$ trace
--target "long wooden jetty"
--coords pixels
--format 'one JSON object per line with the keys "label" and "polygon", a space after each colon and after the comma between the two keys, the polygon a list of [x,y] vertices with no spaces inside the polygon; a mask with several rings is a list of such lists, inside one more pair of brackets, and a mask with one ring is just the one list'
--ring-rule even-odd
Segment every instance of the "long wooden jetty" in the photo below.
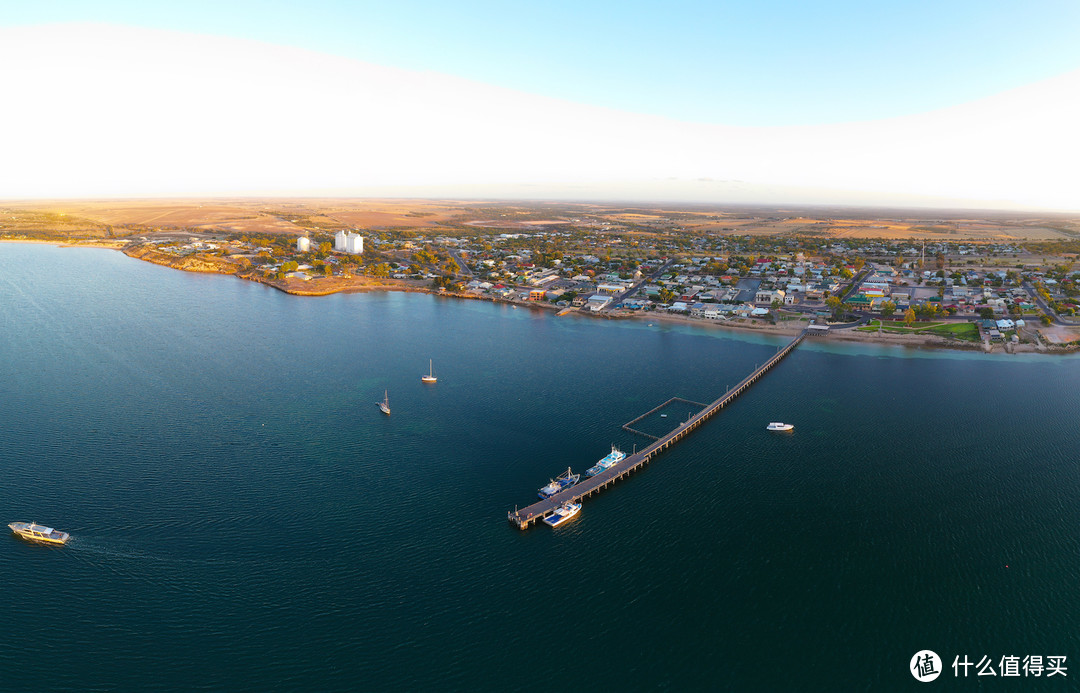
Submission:
{"label": "long wooden jetty", "polygon": [[522,530],[550,515],[562,504],[568,501],[576,502],[601,491],[642,468],[651,461],[654,456],[677,443],[755,383],[760,377],[783,359],[800,343],[808,331],[804,329],[788,344],[736,385],[672,431],[640,451],[630,455],[608,469],[569,488],[531,505],[508,512],[508,520]]}

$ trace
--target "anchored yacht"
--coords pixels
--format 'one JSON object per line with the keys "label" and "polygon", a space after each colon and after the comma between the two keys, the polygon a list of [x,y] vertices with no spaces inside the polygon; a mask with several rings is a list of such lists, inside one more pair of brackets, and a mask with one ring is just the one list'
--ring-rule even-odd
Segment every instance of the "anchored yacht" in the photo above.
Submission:
{"label": "anchored yacht", "polygon": [[422,376],[421,380],[425,383],[437,383],[437,377],[433,373],[433,369],[432,362],[429,358],[429,374]]}

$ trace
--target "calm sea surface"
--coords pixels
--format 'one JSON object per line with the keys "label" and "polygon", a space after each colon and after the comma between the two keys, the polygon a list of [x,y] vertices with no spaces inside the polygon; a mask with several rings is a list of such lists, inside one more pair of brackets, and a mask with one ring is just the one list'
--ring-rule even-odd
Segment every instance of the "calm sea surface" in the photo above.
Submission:
{"label": "calm sea surface", "polygon": [[[947,662],[937,686],[969,690],[1066,690],[1080,677],[1080,361],[1069,357],[985,356],[809,342],[722,413],[638,475],[591,500],[570,526],[516,531],[505,521],[506,510],[532,502],[537,488],[569,465],[582,472],[615,445],[645,444],[619,426],[672,396],[708,402],[775,351],[778,341],[705,329],[579,319],[484,303],[394,293],[301,298],[230,278],[182,273],[102,250],[2,244],[0,250],[0,520],[49,523],[75,536],[65,548],[39,547],[7,535],[0,540],[0,691],[207,690],[630,690],[837,691],[922,690],[906,669],[915,651],[932,648]],[[997,660],[1006,655],[1066,655],[1069,679],[954,679],[950,665],[956,655]],[[687,413],[682,404],[641,424],[662,431]],[[765,424],[775,420],[796,424],[794,435],[768,435]],[[394,413],[386,418],[375,405],[386,389]],[[433,358],[438,385],[419,382]]]}

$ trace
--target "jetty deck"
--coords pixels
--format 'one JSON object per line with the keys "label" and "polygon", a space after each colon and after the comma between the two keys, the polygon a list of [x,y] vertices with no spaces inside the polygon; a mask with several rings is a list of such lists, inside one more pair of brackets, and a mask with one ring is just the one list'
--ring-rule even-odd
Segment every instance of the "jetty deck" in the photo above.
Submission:
{"label": "jetty deck", "polygon": [[808,333],[805,329],[788,344],[736,385],[672,431],[636,453],[629,455],[617,464],[595,476],[583,480],[576,485],[531,505],[508,512],[508,520],[522,530],[529,528],[532,524],[548,516],[563,503],[570,501],[576,502],[601,491],[642,468],[651,461],[654,456],[674,445],[754,384],[758,379],[790,353]]}

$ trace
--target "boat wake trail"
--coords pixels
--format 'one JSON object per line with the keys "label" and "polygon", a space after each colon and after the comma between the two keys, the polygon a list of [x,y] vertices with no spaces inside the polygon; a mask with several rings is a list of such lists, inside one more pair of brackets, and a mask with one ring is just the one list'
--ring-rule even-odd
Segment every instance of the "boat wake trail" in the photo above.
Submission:
{"label": "boat wake trail", "polygon": [[133,560],[158,560],[158,558],[148,553],[127,547],[120,547],[112,546],[89,539],[75,537],[68,541],[67,546],[72,552],[77,553],[114,558],[121,558]]}
{"label": "boat wake trail", "polygon": [[113,561],[119,560],[156,562],[160,564],[181,565],[236,565],[246,561],[235,559],[189,558],[152,553],[133,547],[113,544],[98,540],[74,537],[67,542],[66,547],[74,553],[79,554],[85,559],[92,562],[97,558]]}

